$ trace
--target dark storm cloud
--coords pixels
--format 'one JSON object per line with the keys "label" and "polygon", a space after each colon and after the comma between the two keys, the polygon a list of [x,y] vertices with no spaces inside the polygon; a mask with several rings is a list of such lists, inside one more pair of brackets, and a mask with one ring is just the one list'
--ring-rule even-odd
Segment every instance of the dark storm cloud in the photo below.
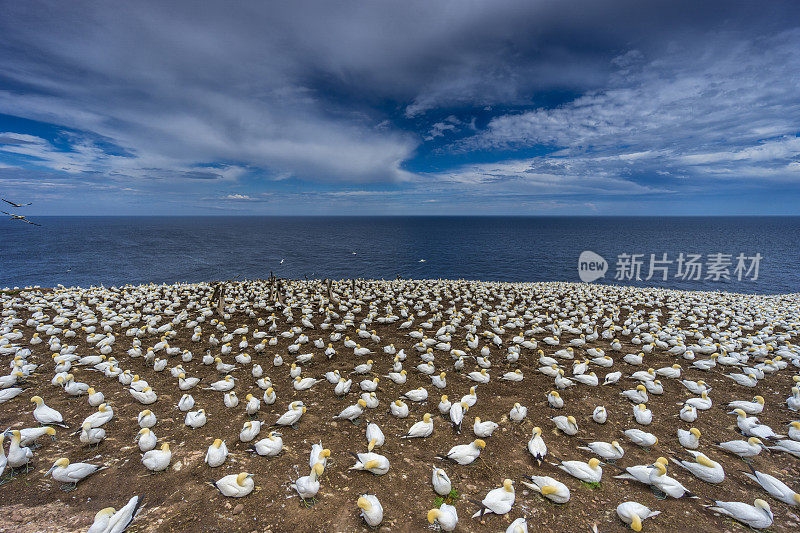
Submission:
{"label": "dark storm cloud", "polygon": [[[682,175],[702,167],[718,176],[731,160],[762,161],[765,155],[783,154],[781,164],[755,165],[764,175],[792,168],[795,143],[787,136],[798,123],[790,117],[796,102],[785,96],[796,78],[778,68],[782,56],[769,50],[797,43],[792,30],[800,10],[795,2],[665,1],[491,1],[331,2],[0,2],[0,112],[73,130],[68,150],[45,137],[16,135],[0,151],[69,174],[91,172],[132,179],[182,179],[187,183],[232,181],[250,172],[266,180],[291,176],[311,182],[428,184],[479,183],[536,185],[546,192],[601,187],[604,179],[615,192],[629,186],[633,195],[664,188],[636,182],[631,161],[686,158],[665,169],[660,162],[642,168]],[[441,153],[506,150],[542,144],[563,152],[536,160],[510,157],[494,166],[438,166],[435,172],[412,173],[405,169],[425,142],[441,147]],[[734,112],[714,114],[719,121],[674,120],[688,102],[699,116],[727,97],[743,107],[738,122]],[[731,127],[738,137],[732,146],[722,146],[706,134],[703,148],[688,145],[695,127],[702,132]],[[762,114],[745,95],[750,89],[764,92],[773,106]],[[562,105],[538,107],[547,93],[561,94]],[[473,111],[491,107],[487,124],[476,126]],[[689,80],[705,92],[682,99]],[[745,135],[745,123],[757,123],[758,135]],[[117,147],[113,153],[95,139],[103,139]],[[474,194],[489,194],[477,185]],[[503,112],[512,105],[522,112]]]}

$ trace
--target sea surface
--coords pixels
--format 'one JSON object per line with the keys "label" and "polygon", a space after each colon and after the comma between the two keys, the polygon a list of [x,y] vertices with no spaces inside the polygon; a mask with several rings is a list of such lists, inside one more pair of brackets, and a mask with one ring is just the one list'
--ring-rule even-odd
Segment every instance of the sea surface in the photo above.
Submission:
{"label": "sea surface", "polygon": [[[608,271],[596,283],[621,283],[642,286],[768,294],[800,292],[800,217],[246,217],[34,217],[42,228],[0,218],[0,287],[106,285],[216,280],[234,278],[265,278],[272,272],[278,277],[308,278],[457,278],[510,281],[579,281],[578,258],[587,249],[606,259]],[[680,254],[699,254],[700,279],[680,278],[677,261]],[[621,254],[642,254],[629,264],[641,262],[638,282],[630,269],[623,268],[617,281]],[[648,281],[651,253],[659,260],[666,254],[667,281],[662,280],[664,270],[656,270]],[[760,257],[757,280],[754,271],[746,272],[757,253]],[[744,254],[742,278],[737,280],[737,256]],[[709,263],[716,263],[716,272],[728,273],[729,280],[709,270]]]}

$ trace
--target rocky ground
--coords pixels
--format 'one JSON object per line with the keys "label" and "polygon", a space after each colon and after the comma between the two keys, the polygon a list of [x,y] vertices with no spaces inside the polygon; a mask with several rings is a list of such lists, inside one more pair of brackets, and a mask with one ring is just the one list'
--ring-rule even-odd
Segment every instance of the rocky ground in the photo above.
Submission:
{"label": "rocky ground", "polygon": [[[380,407],[366,411],[360,424],[332,418],[358,398],[357,380],[347,398],[337,398],[324,380],[306,392],[293,390],[287,367],[273,368],[273,354],[282,353],[289,364],[288,338],[252,357],[273,381],[279,399],[273,406],[262,405],[258,418],[271,425],[293,400],[302,400],[309,408],[296,429],[283,428],[284,452],[274,459],[255,456],[237,438],[242,425],[251,418],[244,411],[244,398],[249,391],[260,398],[263,394],[246,368],[233,374],[240,379],[235,389],[242,403],[232,410],[224,406],[221,393],[194,388],[191,393],[208,414],[208,423],[197,431],[187,428],[176,405],[182,393],[168,370],[156,374],[143,358],[132,359],[125,354],[132,340],[119,330],[113,354],[124,367],[144,377],[158,394],[158,401],[149,407],[160,418],[154,430],[160,442],[170,442],[174,455],[170,470],[153,476],[143,467],[135,441],[138,414],[143,408],[118,381],[86,367],[73,367],[74,378],[100,389],[114,408],[115,418],[106,425],[107,437],[98,447],[86,447],[72,434],[86,416],[95,411],[83,397],[72,397],[50,382],[54,367],[47,343],[31,346],[29,361],[41,365],[27,380],[25,393],[0,405],[0,427],[34,427],[32,396],[36,394],[62,413],[70,429],[58,429],[56,440],[41,439],[33,461],[33,469],[0,487],[0,531],[79,531],[88,528],[96,511],[107,506],[121,507],[133,494],[142,496],[142,510],[129,531],[311,532],[368,531],[355,504],[360,493],[376,494],[384,507],[383,531],[423,531],[430,528],[425,513],[437,503],[430,481],[432,464],[446,469],[458,494],[459,531],[503,531],[516,517],[525,516],[534,531],[589,531],[595,522],[600,531],[624,531],[627,527],[615,516],[615,506],[632,499],[662,513],[644,523],[644,531],[745,531],[745,527],[702,508],[705,498],[751,502],[758,496],[769,501],[776,518],[771,532],[800,531],[798,511],[769,497],[743,474],[750,467],[738,458],[714,448],[712,442],[737,439],[736,419],[719,406],[761,394],[767,402],[761,421],[780,431],[796,416],[784,404],[792,385],[792,367],[763,380],[755,389],[736,385],[718,369],[710,371],[688,370],[689,363],[657,349],[641,369],[620,362],[623,354],[641,350],[622,336],[623,352],[609,352],[609,342],[601,338],[592,345],[604,349],[617,361],[612,369],[592,367],[602,379],[607,372],[621,369],[626,377],[614,386],[574,386],[561,392],[567,406],[558,411],[548,406],[545,393],[553,389],[553,380],[539,372],[536,350],[525,350],[517,364],[505,361],[505,348],[493,350],[492,382],[478,387],[478,403],[468,414],[461,435],[436,410],[442,391],[455,400],[468,392],[472,383],[461,373],[454,372],[449,354],[436,355],[448,377],[445,391],[434,389],[429,378],[413,369],[419,362],[413,343],[398,323],[371,325],[382,341],[363,343],[377,351],[391,343],[407,352],[408,382],[401,386],[382,378],[378,392]],[[549,417],[561,414],[575,415],[582,440],[619,440],[626,452],[619,466],[651,463],[658,457],[681,451],[675,430],[691,427],[677,417],[681,402],[692,396],[676,379],[663,379],[664,395],[649,395],[655,422],[646,428],[660,439],[653,449],[642,449],[625,440],[622,430],[637,426],[632,418],[631,405],[619,392],[636,385],[627,375],[636,370],[668,366],[678,362],[685,368],[685,378],[705,380],[712,388],[713,409],[703,413],[693,426],[701,430],[701,450],[724,466],[727,477],[721,485],[708,485],[671,464],[668,471],[702,499],[659,500],[646,486],[614,479],[615,468],[606,466],[601,485],[591,488],[546,463],[538,467],[525,447],[534,426],[541,426],[549,449],[560,458],[588,460],[591,456],[576,449],[577,439],[558,433]],[[315,505],[307,508],[287,486],[290,478],[307,474],[309,449],[317,441],[333,451]],[[382,477],[348,470],[354,461],[348,452],[366,451],[365,420],[379,424],[388,440],[378,451],[391,460],[390,472]],[[474,416],[501,424],[476,462],[467,466],[441,462],[434,456],[473,439],[471,424]],[[58,457],[110,466],[65,493],[58,482],[43,475]],[[508,516],[470,519],[487,491],[500,485],[505,477],[516,481],[516,503]],[[190,348],[196,358],[183,366],[204,384],[220,379],[215,367],[202,365],[199,358],[209,349],[207,324],[201,342],[191,342],[192,329],[181,328],[169,345]],[[520,482],[528,474],[551,474],[572,490],[572,501],[560,507],[525,489]],[[799,488],[800,458],[764,452],[753,460],[753,466]],[[225,498],[207,482],[241,471],[255,473],[256,491],[241,500]],[[319,354],[302,375],[321,377],[326,370],[339,369],[344,375],[367,357],[356,357],[339,343],[336,356],[327,361],[310,343],[307,350]],[[410,405],[411,417],[399,420],[388,414],[388,404],[405,392],[422,385],[431,392],[428,402]],[[226,464],[212,470],[202,460],[213,439],[222,437],[231,452]],[[423,439],[399,439],[426,411],[436,415],[433,436]],[[259,328],[257,321],[238,309],[226,322],[231,329],[248,324],[251,333]],[[381,352],[373,354],[375,376],[386,376],[393,359]],[[516,401],[528,407],[528,417],[521,424],[508,420],[508,413]],[[63,344],[76,344],[79,356],[98,353],[80,334]],[[668,312],[669,296],[655,297],[646,312]],[[605,405],[610,419],[603,426],[592,421],[591,414],[597,405]],[[521,383],[501,381],[497,377],[518,367],[526,376]],[[463,331],[453,335],[453,348],[466,349]],[[606,304],[622,303],[623,293],[608,292]],[[547,356],[560,348],[539,344]],[[317,329],[307,332],[312,341],[323,334]],[[143,346],[153,345],[159,338],[142,338]],[[520,330],[503,334],[504,345]],[[24,326],[24,345],[34,331]],[[356,324],[367,312],[366,304],[356,316]],[[280,314],[279,330],[289,329]],[[561,336],[562,348],[574,335]],[[29,311],[19,310],[19,318],[28,319]],[[622,308],[620,322],[631,311]]]}

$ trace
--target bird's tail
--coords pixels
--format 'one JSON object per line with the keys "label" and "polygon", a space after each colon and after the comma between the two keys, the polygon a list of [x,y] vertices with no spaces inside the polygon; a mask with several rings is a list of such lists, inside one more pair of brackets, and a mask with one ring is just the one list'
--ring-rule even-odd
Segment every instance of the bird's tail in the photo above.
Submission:
{"label": "bird's tail", "polygon": [[472,515],[472,518],[479,518],[483,516],[488,510],[483,504],[482,502],[475,500],[469,499],[468,501],[477,505],[481,507],[480,508],[476,513]]}

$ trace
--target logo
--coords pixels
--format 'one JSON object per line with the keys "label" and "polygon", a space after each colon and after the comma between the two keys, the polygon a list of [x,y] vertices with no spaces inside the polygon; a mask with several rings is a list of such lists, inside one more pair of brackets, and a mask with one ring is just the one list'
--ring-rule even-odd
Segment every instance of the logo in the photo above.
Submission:
{"label": "logo", "polygon": [[582,252],[579,257],[578,266],[578,273],[581,281],[588,283],[592,282],[604,276],[608,269],[608,264],[604,258],[596,253],[588,250]]}

